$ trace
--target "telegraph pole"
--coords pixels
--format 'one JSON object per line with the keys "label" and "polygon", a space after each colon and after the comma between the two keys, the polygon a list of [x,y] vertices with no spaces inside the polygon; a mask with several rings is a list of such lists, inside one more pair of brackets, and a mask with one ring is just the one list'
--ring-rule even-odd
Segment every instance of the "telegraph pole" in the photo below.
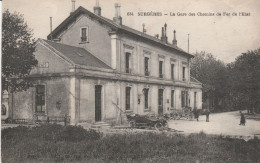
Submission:
{"label": "telegraph pole", "polygon": [[189,35],[191,34],[188,34],[188,54],[189,52]]}

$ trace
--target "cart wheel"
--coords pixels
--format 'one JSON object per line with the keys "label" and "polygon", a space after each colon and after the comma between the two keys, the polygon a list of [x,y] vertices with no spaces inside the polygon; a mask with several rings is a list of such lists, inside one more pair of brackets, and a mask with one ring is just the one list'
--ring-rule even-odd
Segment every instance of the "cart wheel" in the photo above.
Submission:
{"label": "cart wheel", "polygon": [[190,120],[194,119],[193,118],[191,114],[188,118]]}
{"label": "cart wheel", "polygon": [[159,122],[154,125],[156,126],[154,126],[157,131],[162,131],[164,127],[163,126],[161,122]]}
{"label": "cart wheel", "polygon": [[134,120],[131,120],[129,123],[129,127],[134,128],[135,128],[136,125]]}
{"label": "cart wheel", "polygon": [[164,123],[163,126],[164,129],[168,129],[169,128],[168,121]]}

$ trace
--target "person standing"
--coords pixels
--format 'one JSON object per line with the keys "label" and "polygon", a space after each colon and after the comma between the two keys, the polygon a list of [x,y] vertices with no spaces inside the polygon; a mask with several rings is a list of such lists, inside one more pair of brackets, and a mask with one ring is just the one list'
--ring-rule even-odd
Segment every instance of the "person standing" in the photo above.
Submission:
{"label": "person standing", "polygon": [[209,116],[210,112],[209,109],[207,109],[205,115],[206,113],[206,122],[209,122]]}
{"label": "person standing", "polygon": [[238,125],[244,125],[244,127],[246,122],[244,114],[240,111],[241,116],[240,120],[240,124]]}
{"label": "person standing", "polygon": [[194,115],[195,119],[197,119],[198,122],[199,120],[199,112],[197,108],[194,108]]}

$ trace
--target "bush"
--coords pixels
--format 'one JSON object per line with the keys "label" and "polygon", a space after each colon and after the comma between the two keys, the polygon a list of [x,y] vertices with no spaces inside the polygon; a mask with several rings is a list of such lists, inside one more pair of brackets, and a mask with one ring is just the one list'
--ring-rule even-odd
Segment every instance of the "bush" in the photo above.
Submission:
{"label": "bush", "polygon": [[22,140],[27,139],[35,139],[47,141],[63,141],[74,142],[87,141],[91,141],[99,139],[103,136],[102,135],[101,133],[94,130],[86,130],[84,129],[80,126],[65,126],[54,124],[47,124],[43,125],[34,127],[29,127],[19,126],[15,128],[8,128],[3,130],[2,133],[2,140],[6,140],[5,141],[18,139]]}
{"label": "bush", "polygon": [[2,130],[2,156],[3,162],[77,162],[194,162],[198,160],[202,162],[255,162],[259,161],[258,157],[260,154],[260,140],[254,139],[247,142],[243,140],[219,137],[210,137],[202,132],[198,134],[192,134],[188,136],[163,133],[157,133],[145,132],[139,133],[109,134],[105,136],[94,130],[85,130],[81,127],[75,126],[69,126],[65,127],[58,125],[45,125],[34,128],[20,127]]}

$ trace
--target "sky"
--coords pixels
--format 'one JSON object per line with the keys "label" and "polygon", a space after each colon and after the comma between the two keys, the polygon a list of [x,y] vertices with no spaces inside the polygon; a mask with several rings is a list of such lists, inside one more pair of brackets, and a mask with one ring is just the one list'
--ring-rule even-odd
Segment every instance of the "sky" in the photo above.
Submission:
{"label": "sky", "polygon": [[[173,30],[176,30],[176,34],[179,47],[188,52],[188,34],[190,35],[189,42],[189,52],[192,53],[203,51],[213,54],[216,58],[228,63],[235,61],[236,57],[249,50],[254,50],[260,47],[260,0],[183,0],[99,0],[99,4],[102,10],[101,15],[110,19],[114,18],[115,12],[114,3],[121,3],[121,15],[123,20],[123,24],[141,31],[144,23],[148,34],[152,35],[159,34],[161,37],[161,27],[167,22],[167,31],[168,41],[171,42],[173,38]],[[50,16],[53,20],[53,29],[55,29],[62,21],[68,17],[72,9],[72,5],[71,0],[3,0],[3,9],[8,9],[12,12],[18,12],[23,14],[28,26],[33,29],[35,38],[42,38],[46,39],[50,31]],[[93,8],[96,4],[96,0],[76,0],[76,8],[81,6],[93,12]],[[161,12],[163,16],[138,16],[138,12]],[[198,16],[198,13],[214,13],[214,16]],[[250,13],[250,16],[239,16],[240,11],[241,12]],[[188,16],[181,16],[176,14],[185,12]],[[230,16],[224,16],[223,12],[230,13]],[[189,13],[194,13],[196,16],[189,16]],[[238,16],[231,16],[233,13],[237,13]],[[221,16],[217,16],[216,13],[221,13]],[[133,13],[133,16],[129,16],[129,13]],[[172,16],[174,12],[175,16]]]}

